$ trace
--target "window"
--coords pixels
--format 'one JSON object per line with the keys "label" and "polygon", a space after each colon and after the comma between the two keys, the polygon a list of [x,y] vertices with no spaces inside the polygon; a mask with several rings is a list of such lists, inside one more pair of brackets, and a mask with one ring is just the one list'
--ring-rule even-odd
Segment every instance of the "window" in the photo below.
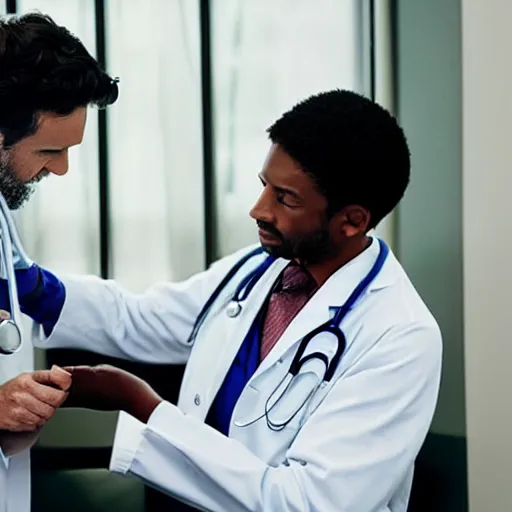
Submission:
{"label": "window", "polygon": [[190,1],[146,0],[142,9],[140,3],[121,0],[111,0],[106,3],[107,53],[108,71],[121,78],[119,100],[109,111],[109,172],[111,215],[112,271],[114,277],[133,290],[140,290],[157,281],[182,279],[204,268],[203,224],[202,153],[199,3]]}
{"label": "window", "polygon": [[244,246],[258,241],[254,223],[248,213],[261,188],[257,177],[269,148],[266,128],[297,102],[315,93],[336,88],[348,88],[367,93],[364,73],[365,49],[361,42],[367,20],[363,15],[362,2],[355,0],[316,0],[275,0],[271,2],[225,0],[212,3],[212,53],[214,84],[213,88],[216,186],[218,230],[217,251],[222,256]]}

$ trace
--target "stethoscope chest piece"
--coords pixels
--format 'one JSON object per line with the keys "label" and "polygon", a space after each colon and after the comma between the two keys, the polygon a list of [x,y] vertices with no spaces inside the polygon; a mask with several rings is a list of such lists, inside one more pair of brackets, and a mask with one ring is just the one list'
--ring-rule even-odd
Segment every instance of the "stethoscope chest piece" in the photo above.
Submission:
{"label": "stethoscope chest piece", "polygon": [[236,318],[240,313],[242,309],[241,305],[237,302],[235,301],[231,301],[227,307],[226,312],[227,316],[231,318]]}
{"label": "stethoscope chest piece", "polygon": [[21,345],[21,334],[19,329],[17,325],[11,320],[2,320],[0,323],[0,354],[7,355],[17,352]]}

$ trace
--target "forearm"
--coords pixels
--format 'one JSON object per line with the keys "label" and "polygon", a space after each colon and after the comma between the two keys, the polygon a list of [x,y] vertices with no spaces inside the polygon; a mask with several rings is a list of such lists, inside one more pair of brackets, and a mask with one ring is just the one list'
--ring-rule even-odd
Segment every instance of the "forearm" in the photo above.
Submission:
{"label": "forearm", "polygon": [[129,473],[202,510],[221,512],[228,510],[235,512],[250,512],[272,510],[281,510],[291,512],[322,510],[330,512],[335,510],[315,492],[306,497],[301,490],[300,473],[304,473],[306,469],[296,461],[287,466],[283,465],[277,468],[269,466],[238,441],[228,438],[194,418],[185,415],[175,407],[163,402],[145,426],[126,414],[120,414],[110,468],[113,472]]}
{"label": "forearm", "polygon": [[[164,401],[154,413],[146,426],[127,414],[120,414],[114,442],[110,470],[117,473],[128,473],[201,510],[244,512],[263,510],[258,507],[260,484],[268,466],[237,441],[228,438],[194,418],[186,416],[173,406]],[[231,485],[226,485],[226,478],[231,479]],[[192,466],[195,471],[188,471]]]}
{"label": "forearm", "polygon": [[0,430],[0,450],[7,461],[10,456],[11,457],[31,448],[38,441],[40,434],[40,429],[33,432],[15,432],[4,430]]}

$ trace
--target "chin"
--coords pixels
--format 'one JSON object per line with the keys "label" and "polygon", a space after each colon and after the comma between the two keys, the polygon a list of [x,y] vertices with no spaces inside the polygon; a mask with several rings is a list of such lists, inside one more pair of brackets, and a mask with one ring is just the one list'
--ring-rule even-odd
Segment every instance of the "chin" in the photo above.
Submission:
{"label": "chin", "polygon": [[272,245],[267,243],[264,243],[260,242],[262,249],[270,255],[278,257],[280,246],[276,245]]}
{"label": "chin", "polygon": [[261,245],[264,251],[268,253],[271,256],[275,258],[280,258],[288,260],[292,260],[296,257],[288,251],[283,248],[282,244],[270,245],[272,244],[262,244]]}

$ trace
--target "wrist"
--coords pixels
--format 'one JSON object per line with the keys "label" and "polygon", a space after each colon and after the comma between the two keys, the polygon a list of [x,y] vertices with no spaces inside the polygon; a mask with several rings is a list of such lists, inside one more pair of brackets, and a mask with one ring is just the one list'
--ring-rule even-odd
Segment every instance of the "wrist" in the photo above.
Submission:
{"label": "wrist", "polygon": [[159,396],[155,394],[139,396],[134,400],[132,402],[126,411],[131,415],[143,423],[147,423],[149,419],[154,411],[163,400]]}

